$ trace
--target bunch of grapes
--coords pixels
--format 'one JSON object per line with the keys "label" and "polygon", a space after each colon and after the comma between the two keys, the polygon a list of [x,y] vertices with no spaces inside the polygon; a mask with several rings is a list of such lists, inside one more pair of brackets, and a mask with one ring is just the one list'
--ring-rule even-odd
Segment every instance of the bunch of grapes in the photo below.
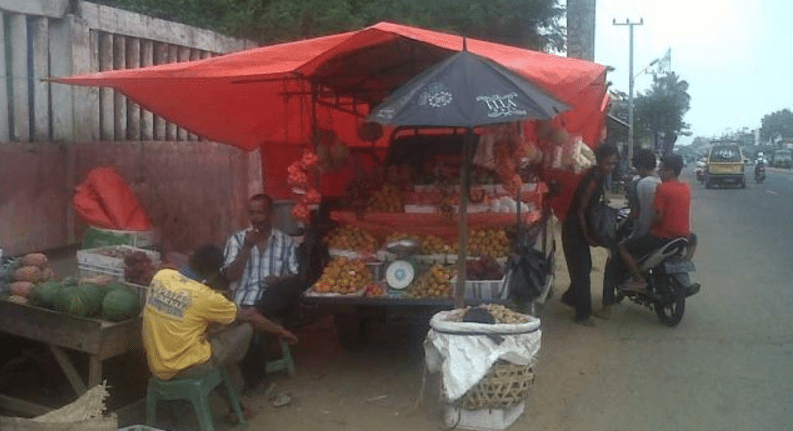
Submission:
{"label": "bunch of grapes", "polygon": [[147,254],[141,251],[128,252],[124,257],[124,265],[125,263],[124,276],[125,280],[132,283],[145,286],[149,285],[156,272],[156,268],[153,261],[151,259]]}

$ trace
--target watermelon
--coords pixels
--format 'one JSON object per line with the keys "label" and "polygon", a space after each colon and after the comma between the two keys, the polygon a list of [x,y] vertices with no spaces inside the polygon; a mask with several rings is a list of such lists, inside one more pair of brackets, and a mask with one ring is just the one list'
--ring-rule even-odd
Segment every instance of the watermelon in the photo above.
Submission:
{"label": "watermelon", "polygon": [[140,314],[141,306],[139,297],[137,293],[125,287],[118,287],[106,294],[102,303],[102,317],[107,320],[114,321],[120,321],[132,318]]}
{"label": "watermelon", "polygon": [[63,284],[53,281],[49,281],[44,283],[39,284],[34,287],[29,299],[31,304],[45,308],[54,309],[56,301],[60,294],[60,290],[63,288]]}
{"label": "watermelon", "polygon": [[97,315],[99,313],[104,296],[104,290],[98,286],[87,284],[79,285],[64,285],[56,299],[56,309],[62,312],[82,317],[89,317]]}

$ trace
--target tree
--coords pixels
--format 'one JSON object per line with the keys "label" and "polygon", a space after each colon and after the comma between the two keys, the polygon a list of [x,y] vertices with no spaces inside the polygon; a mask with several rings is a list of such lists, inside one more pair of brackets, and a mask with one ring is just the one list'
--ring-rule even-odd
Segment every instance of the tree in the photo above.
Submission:
{"label": "tree", "polygon": [[689,84],[672,71],[661,75],[654,76],[651,89],[644,93],[640,93],[634,101],[634,135],[653,139],[657,150],[665,154],[672,151],[678,135],[688,132],[689,125],[682,120],[690,105],[690,97],[687,92]]}
{"label": "tree", "polygon": [[431,28],[516,46],[541,50],[552,49],[562,50],[565,46],[565,29],[558,22],[564,14],[564,8],[558,5],[558,0],[440,0],[428,1],[406,0],[95,0],[102,3],[192,25],[211,29],[238,37],[248,38],[267,43],[306,38],[351,30],[383,21],[388,21]]}
{"label": "tree", "polygon": [[761,140],[765,142],[773,141],[776,137],[787,138],[793,138],[793,113],[788,109],[784,109],[764,116],[762,120],[760,132]]}

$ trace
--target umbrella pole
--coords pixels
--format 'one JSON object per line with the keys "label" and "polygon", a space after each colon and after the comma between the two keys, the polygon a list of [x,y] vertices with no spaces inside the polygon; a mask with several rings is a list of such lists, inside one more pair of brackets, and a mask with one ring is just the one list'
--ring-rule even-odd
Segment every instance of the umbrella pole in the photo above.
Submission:
{"label": "umbrella pole", "polygon": [[459,210],[458,238],[459,240],[457,282],[455,287],[454,302],[455,309],[463,308],[465,304],[464,298],[465,292],[468,241],[469,237],[467,207],[468,207],[470,184],[469,180],[471,167],[470,152],[470,148],[474,138],[473,130],[469,128],[463,141],[461,177],[461,190]]}

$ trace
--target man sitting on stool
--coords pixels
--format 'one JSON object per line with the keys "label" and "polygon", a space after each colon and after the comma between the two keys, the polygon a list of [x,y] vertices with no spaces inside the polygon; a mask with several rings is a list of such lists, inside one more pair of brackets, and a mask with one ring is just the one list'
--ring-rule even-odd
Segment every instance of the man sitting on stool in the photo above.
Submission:
{"label": "man sitting on stool", "polygon": [[[234,374],[234,369],[246,354],[254,331],[274,333],[296,343],[296,337],[290,332],[261,315],[255,309],[241,308],[210,287],[219,276],[223,261],[223,254],[220,248],[212,244],[200,246],[190,257],[188,265],[177,271],[173,269],[162,269],[153,277],[143,314],[143,340],[150,371],[158,379],[188,378],[205,374],[217,368],[227,368]],[[221,325],[218,330],[210,331],[210,325]]]}
{"label": "man sitting on stool", "polygon": [[[273,212],[273,200],[269,195],[259,194],[249,198],[249,218],[251,226],[232,235],[226,244],[224,275],[231,284],[234,300],[242,308],[252,308],[257,310],[263,315],[272,320],[283,320],[290,312],[294,312],[304,286],[303,282],[298,275],[298,264],[295,243],[291,237],[272,226]],[[255,389],[264,378],[267,351],[264,337],[254,337],[254,341],[243,363],[243,371],[248,389]]]}

